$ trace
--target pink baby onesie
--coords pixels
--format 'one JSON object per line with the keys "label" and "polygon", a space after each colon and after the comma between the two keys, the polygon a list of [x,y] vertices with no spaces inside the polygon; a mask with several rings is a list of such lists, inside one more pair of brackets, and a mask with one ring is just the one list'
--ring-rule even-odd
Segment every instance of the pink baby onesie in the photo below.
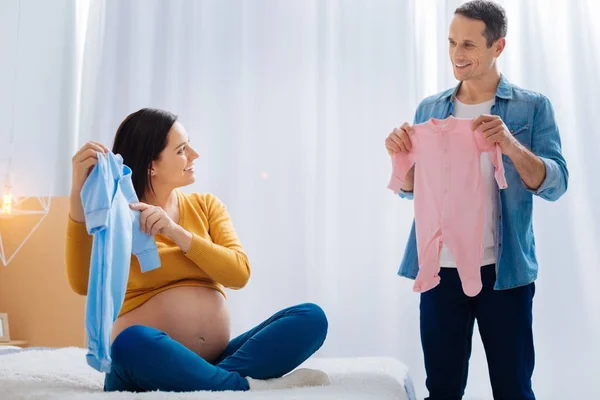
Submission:
{"label": "pink baby onesie", "polygon": [[484,248],[485,210],[484,185],[482,179],[480,159],[482,153],[489,152],[495,168],[495,179],[501,189],[507,188],[500,147],[487,141],[479,130],[472,131],[472,119],[457,118],[451,116],[443,120],[432,118],[426,122],[414,125],[411,137],[412,148],[410,152],[397,152],[392,156],[393,172],[388,187],[396,194],[401,189],[407,173],[413,165],[419,165],[415,168],[414,189],[414,206],[419,269],[413,289],[417,292],[426,292],[439,284],[440,254],[443,242],[447,245],[456,262],[464,293],[472,297],[477,295],[482,287],[480,271]]}

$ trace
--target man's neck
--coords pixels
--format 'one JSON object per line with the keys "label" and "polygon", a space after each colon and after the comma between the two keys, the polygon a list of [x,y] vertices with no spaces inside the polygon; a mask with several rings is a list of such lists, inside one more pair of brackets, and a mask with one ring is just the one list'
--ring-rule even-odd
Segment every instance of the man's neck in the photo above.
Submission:
{"label": "man's neck", "polygon": [[478,104],[490,100],[494,98],[500,81],[500,74],[494,67],[494,70],[483,76],[467,80],[461,82],[457,95],[458,100],[466,104]]}

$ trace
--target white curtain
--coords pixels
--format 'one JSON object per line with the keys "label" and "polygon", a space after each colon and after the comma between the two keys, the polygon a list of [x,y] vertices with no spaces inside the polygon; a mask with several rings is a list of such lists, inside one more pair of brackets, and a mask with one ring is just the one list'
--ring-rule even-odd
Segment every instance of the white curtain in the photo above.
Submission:
{"label": "white curtain", "polygon": [[74,0],[55,0],[51,2],[30,0],[1,0],[0,5],[0,52],[2,61],[0,65],[0,120],[2,124],[0,130],[0,194],[7,183],[11,185],[15,196],[45,197],[68,190],[71,147],[64,146],[64,140],[73,136],[74,129],[76,94],[74,74],[75,70],[75,23]]}
{"label": "white curtain", "polygon": [[[330,318],[329,336],[319,356],[394,356],[408,365],[421,397],[426,394],[418,322],[418,295],[411,291],[412,283],[396,276],[413,213],[412,203],[400,200],[386,189],[391,165],[383,144],[390,129],[412,119],[420,98],[455,85],[447,55],[447,29],[452,13],[462,0],[277,1],[91,0],[83,50],[77,146],[92,138],[111,146],[115,130],[126,115],[142,107],[166,108],[179,115],[201,157],[197,164],[198,181],[186,191],[212,191],[226,203],[253,265],[253,276],[246,289],[229,293],[236,333],[246,330],[282,307],[305,301],[320,303]],[[535,224],[540,270],[535,306],[536,370],[534,381],[539,399],[600,398],[600,388],[595,384],[600,348],[600,297],[595,286],[600,280],[598,241],[600,224],[597,153],[600,134],[595,118],[598,111],[600,30],[592,17],[600,15],[598,3],[593,0],[504,0],[509,18],[508,46],[500,61],[502,72],[515,84],[547,94],[554,104],[571,175],[569,192],[556,204],[535,200]],[[476,332],[467,396],[491,399],[485,356]]]}
{"label": "white curtain", "polygon": [[[75,131],[76,80],[72,78],[75,70],[75,23],[74,0],[56,0],[52,2],[29,0],[1,0],[0,6],[0,203],[11,203],[12,215],[0,215],[0,268],[10,264],[47,216],[53,194],[68,192],[72,149],[64,141],[72,138]],[[15,232],[13,222],[8,220],[18,213],[19,233]]]}

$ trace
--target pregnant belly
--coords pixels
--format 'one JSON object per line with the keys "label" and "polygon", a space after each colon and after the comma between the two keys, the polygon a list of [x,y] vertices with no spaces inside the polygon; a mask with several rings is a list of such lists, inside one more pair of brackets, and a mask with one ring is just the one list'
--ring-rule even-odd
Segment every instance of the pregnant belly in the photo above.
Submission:
{"label": "pregnant belly", "polygon": [[142,325],[151,327],[165,332],[173,339],[179,342],[208,361],[213,362],[220,356],[229,343],[230,337],[230,315],[224,298],[221,293],[211,288],[199,287],[175,287],[159,293],[137,308],[119,317],[115,322],[112,333],[112,341],[123,330],[132,325]]}

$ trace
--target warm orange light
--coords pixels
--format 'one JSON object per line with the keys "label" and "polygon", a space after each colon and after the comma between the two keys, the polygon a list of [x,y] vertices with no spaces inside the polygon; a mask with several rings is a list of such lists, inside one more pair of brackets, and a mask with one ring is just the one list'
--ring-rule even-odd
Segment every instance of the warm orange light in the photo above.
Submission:
{"label": "warm orange light", "polygon": [[4,214],[12,214],[13,197],[12,193],[8,187],[8,191],[2,196],[2,204],[1,213]]}

